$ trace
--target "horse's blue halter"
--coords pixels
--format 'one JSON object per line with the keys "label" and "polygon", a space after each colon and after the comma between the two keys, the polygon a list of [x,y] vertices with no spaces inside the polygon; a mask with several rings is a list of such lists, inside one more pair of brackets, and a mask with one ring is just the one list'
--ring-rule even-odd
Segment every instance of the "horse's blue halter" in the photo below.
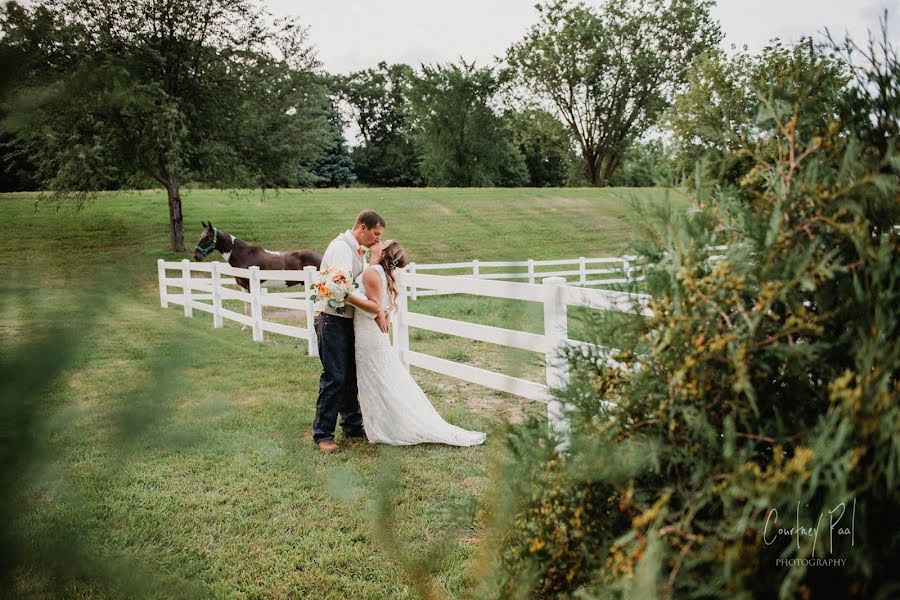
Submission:
{"label": "horse's blue halter", "polygon": [[214,234],[213,239],[210,245],[205,247],[200,246],[199,241],[194,251],[200,251],[204,257],[208,256],[216,247],[217,242],[218,230],[215,228],[213,228]]}

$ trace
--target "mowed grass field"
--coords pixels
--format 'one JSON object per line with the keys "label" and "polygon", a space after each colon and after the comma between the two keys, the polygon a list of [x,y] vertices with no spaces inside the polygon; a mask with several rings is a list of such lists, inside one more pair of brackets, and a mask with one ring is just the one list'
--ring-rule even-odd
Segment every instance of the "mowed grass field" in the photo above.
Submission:
{"label": "mowed grass field", "polygon": [[[507,430],[531,415],[541,417],[545,406],[418,370],[414,374],[443,416],[457,425],[489,432],[486,446],[464,449],[435,446],[395,448],[348,442],[339,455],[323,456],[309,439],[320,370],[318,359],[307,357],[305,342],[268,334],[265,343],[255,343],[235,322],[213,331],[209,314],[184,319],[180,307],[159,308],[155,261],[186,258],[168,251],[168,215],[163,191],[102,194],[77,212],[68,204],[43,203],[32,194],[0,194],[0,270],[3,274],[0,352],[11,357],[38,341],[51,323],[64,323],[77,333],[58,378],[49,373],[33,397],[41,399],[28,427],[36,443],[17,472],[13,530],[21,541],[19,569],[10,595],[93,598],[137,596],[255,598],[413,598],[419,592],[407,560],[427,562],[428,584],[454,598],[473,588],[488,527],[475,508],[490,495]],[[276,251],[306,247],[321,250],[366,207],[379,211],[388,223],[384,238],[397,238],[417,263],[591,257],[622,254],[634,236],[632,203],[688,205],[684,196],[658,189],[352,189],[271,193],[192,190],[183,194],[187,245],[192,250],[204,219],[244,240]],[[462,339],[412,330],[411,348],[455,360],[540,380],[540,357]],[[417,300],[410,309],[464,320],[541,331],[540,306],[454,295]]]}

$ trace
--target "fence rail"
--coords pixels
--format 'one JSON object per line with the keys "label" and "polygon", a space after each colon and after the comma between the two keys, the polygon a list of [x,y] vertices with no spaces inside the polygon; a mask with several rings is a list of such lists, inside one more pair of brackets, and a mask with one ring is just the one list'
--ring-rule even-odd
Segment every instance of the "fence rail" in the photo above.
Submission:
{"label": "fence rail", "polygon": [[[629,284],[643,279],[641,273],[644,263],[642,257],[632,256],[590,258],[585,257],[539,261],[531,259],[523,261],[486,261],[474,260],[466,262],[421,264],[411,263],[405,270],[411,274],[419,274],[428,271],[466,271],[448,274],[450,276],[464,276],[470,278],[485,280],[526,280],[530,285],[549,277],[577,278],[566,283],[574,283],[580,286],[597,286],[617,284]],[[414,286],[410,290],[410,299],[414,300],[426,296],[453,294],[458,292],[432,289],[420,290]],[[493,269],[509,269],[511,268],[523,269],[520,271],[488,272]],[[566,267],[573,266],[578,268],[561,270],[546,270],[547,267]],[[588,268],[590,265],[611,265],[606,268]]]}

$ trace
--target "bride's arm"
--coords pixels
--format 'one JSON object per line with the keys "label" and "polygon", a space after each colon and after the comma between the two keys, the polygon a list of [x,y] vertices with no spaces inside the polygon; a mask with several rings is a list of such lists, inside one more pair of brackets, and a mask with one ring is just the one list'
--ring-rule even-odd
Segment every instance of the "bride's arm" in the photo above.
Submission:
{"label": "bride's arm", "polygon": [[365,271],[362,278],[364,285],[366,297],[362,297],[359,295],[351,294],[346,297],[346,301],[358,308],[377,315],[382,310],[379,302],[369,298],[381,298],[381,278],[373,268]]}

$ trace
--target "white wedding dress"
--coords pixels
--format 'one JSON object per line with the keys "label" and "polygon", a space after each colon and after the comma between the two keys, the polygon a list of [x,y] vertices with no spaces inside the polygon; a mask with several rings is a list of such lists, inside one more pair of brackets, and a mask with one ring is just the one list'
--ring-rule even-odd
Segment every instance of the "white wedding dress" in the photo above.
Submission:
{"label": "white wedding dress", "polygon": [[[424,443],[436,443],[460,446],[471,446],[484,443],[486,433],[466,430],[448,423],[440,416],[399,358],[390,343],[389,335],[381,332],[374,320],[358,308],[354,312],[355,349],[359,404],[361,409],[366,435],[370,443],[380,443],[392,445],[410,445]],[[389,306],[386,276],[380,265],[366,267],[378,270],[382,283],[381,305],[384,310]],[[362,275],[357,279],[363,291]]]}

